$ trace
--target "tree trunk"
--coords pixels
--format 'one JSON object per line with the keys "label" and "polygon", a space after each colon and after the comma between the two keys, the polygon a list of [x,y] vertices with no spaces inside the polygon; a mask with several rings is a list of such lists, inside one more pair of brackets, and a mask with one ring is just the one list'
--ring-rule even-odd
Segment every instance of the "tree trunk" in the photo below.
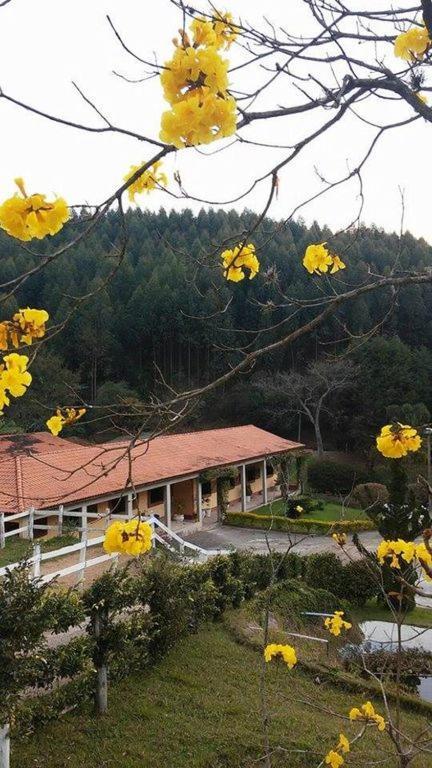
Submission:
{"label": "tree trunk", "polygon": [[319,420],[319,418],[314,420],[315,435],[316,439],[317,455],[321,458],[324,454],[324,449]]}

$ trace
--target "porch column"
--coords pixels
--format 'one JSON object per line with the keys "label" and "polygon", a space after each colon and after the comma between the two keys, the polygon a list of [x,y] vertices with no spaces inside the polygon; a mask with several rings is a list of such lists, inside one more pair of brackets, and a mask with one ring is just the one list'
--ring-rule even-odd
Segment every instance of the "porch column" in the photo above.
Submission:
{"label": "porch column", "polygon": [[240,468],[241,484],[241,508],[242,512],[246,512],[247,508],[246,499],[246,468],[243,463]]}
{"label": "porch column", "polygon": [[166,524],[168,528],[171,528],[171,486],[168,482],[165,487],[165,510]]}
{"label": "porch column", "polygon": [[127,513],[128,520],[131,520],[133,517],[133,494],[134,493],[130,492],[127,495],[127,501],[126,505]]}
{"label": "porch column", "polygon": [[263,504],[267,504],[268,502],[267,478],[267,468],[266,459],[264,459],[262,463],[261,473],[262,475],[262,488]]}
{"label": "porch column", "polygon": [[203,518],[202,495],[202,486],[200,481],[198,477],[197,479],[197,487],[196,485],[197,493],[197,514],[199,523],[202,523]]}
{"label": "porch column", "polygon": [[82,505],[81,508],[81,538],[80,536],[81,541],[88,538],[88,526],[87,509],[87,505]]}

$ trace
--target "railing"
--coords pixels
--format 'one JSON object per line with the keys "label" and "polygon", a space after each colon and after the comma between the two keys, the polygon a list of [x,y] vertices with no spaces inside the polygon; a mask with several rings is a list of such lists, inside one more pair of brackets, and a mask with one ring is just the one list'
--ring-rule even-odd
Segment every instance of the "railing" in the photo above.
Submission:
{"label": "railing", "polygon": [[[34,544],[33,556],[27,560],[31,574],[35,578],[41,578],[42,584],[55,579],[77,574],[76,584],[80,585],[84,582],[86,570],[109,561],[117,562],[119,554],[104,554],[88,558],[88,550],[94,547],[100,547],[105,539],[103,535],[88,539],[88,529],[82,529],[82,537],[80,542],[47,552],[41,552],[40,544]],[[154,548],[157,543],[184,557],[188,554],[193,558],[202,561],[219,554],[228,554],[230,550],[207,550],[183,539],[169,528],[156,517],[152,516],[145,519],[152,527],[152,544]],[[41,575],[41,564],[52,560],[61,559],[77,552],[79,561],[63,568],[59,568],[49,573]],[[0,577],[4,576],[7,570],[12,570],[18,567],[20,563],[16,562],[0,568]],[[117,519],[127,519],[127,516],[113,515]],[[20,513],[20,518],[26,513]],[[99,517],[95,513],[93,517]]]}

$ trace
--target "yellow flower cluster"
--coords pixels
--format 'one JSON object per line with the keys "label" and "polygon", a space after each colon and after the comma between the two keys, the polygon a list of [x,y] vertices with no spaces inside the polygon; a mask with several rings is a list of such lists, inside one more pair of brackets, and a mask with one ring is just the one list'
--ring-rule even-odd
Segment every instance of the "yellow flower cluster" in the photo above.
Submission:
{"label": "yellow flower cluster", "polygon": [[297,661],[296,653],[294,648],[290,645],[276,644],[272,643],[267,645],[264,651],[264,657],[266,662],[270,662],[273,657],[281,657],[286,664],[291,669],[296,665]]}
{"label": "yellow flower cluster", "polygon": [[408,564],[417,560],[422,567],[427,578],[432,579],[432,556],[431,552],[424,542],[417,544],[399,539],[394,541],[386,540],[381,542],[377,549],[377,556],[380,564],[387,563],[391,568],[400,569],[401,565],[401,558]]}
{"label": "yellow flower cluster", "polygon": [[344,533],[334,533],[333,535],[332,533],[332,538],[338,545],[342,547],[346,545],[347,539],[346,534]]}
{"label": "yellow flower cluster", "polygon": [[340,768],[344,763],[343,754],[347,754],[350,750],[350,743],[346,736],[341,732],[339,739],[339,741],[335,749],[329,751],[325,758],[325,764],[330,766],[330,768]]}
{"label": "yellow flower cluster", "polygon": [[351,623],[346,621],[343,619],[344,613],[343,611],[335,611],[334,615],[325,619],[324,624],[325,628],[329,630],[329,632],[335,636],[339,636],[342,629],[348,630],[352,627]]}
{"label": "yellow flower cluster", "polygon": [[368,722],[375,723],[377,726],[379,731],[385,731],[385,721],[382,716],[375,712],[372,702],[368,701],[359,708],[352,708],[349,714],[350,721],[355,721],[362,720]]}
{"label": "yellow flower cluster", "polygon": [[307,247],[303,260],[303,265],[310,274],[317,273],[317,274],[326,273],[330,270],[330,275],[346,268],[345,263],[341,260],[339,256],[330,253],[326,247],[326,243],[322,243],[320,244],[312,244]]}
{"label": "yellow flower cluster", "polygon": [[5,351],[11,346],[17,348],[22,344],[31,345],[34,339],[42,338],[46,334],[46,329],[45,325],[49,318],[48,313],[44,310],[27,308],[20,310],[14,314],[11,321],[3,321],[0,325],[0,350]]}
{"label": "yellow flower cluster", "polygon": [[[149,168],[140,175],[128,188],[128,194],[130,201],[134,202],[136,194],[148,193],[158,187],[166,187],[168,184],[168,180],[166,174],[158,170],[162,164],[161,161],[157,161]],[[128,181],[139,169],[142,166],[131,166],[129,173],[124,177],[124,181]]]}
{"label": "yellow flower cluster", "polygon": [[106,552],[110,554],[117,553],[125,554],[133,556],[138,556],[150,550],[152,545],[152,529],[150,524],[146,522],[141,522],[135,519],[126,522],[116,521],[111,524],[106,531],[103,546]]}
{"label": "yellow flower cluster", "polygon": [[245,273],[242,268],[245,267],[250,270],[249,279],[253,279],[259,271],[260,264],[256,255],[255,246],[252,244],[238,243],[240,244],[232,249],[225,250],[221,255],[223,272],[225,279],[235,282],[239,282],[245,278]]}
{"label": "yellow flower cluster", "polygon": [[179,148],[201,144],[207,144],[219,138],[230,136],[236,131],[236,100],[228,94],[228,60],[222,58],[218,49],[231,43],[234,28],[230,16],[218,14],[214,21],[205,21],[197,19],[192,22],[191,29],[194,38],[192,43],[187,33],[182,31],[180,44],[175,40],[176,49],[171,59],[165,63],[161,78],[161,82],[165,97],[172,109],[162,114],[160,139]]}
{"label": "yellow flower cluster", "polygon": [[214,16],[210,19],[199,17],[193,20],[190,27],[195,45],[213,46],[219,49],[224,48],[228,49],[238,36],[239,28],[234,24],[232,15],[228,13],[223,14],[216,10]]}
{"label": "yellow flower cluster", "polygon": [[68,426],[81,418],[86,412],[86,408],[81,408],[77,409],[73,408],[66,408],[64,409],[57,409],[56,414],[49,418],[46,422],[46,424],[50,432],[55,436],[59,434],[65,426]]}
{"label": "yellow flower cluster", "polygon": [[24,395],[32,380],[31,374],[27,371],[27,367],[29,359],[27,356],[16,353],[12,353],[3,357],[3,361],[0,365],[0,414],[4,408],[10,404],[10,400],[9,396],[18,397]]}
{"label": "yellow flower cluster", "polygon": [[410,452],[416,452],[421,446],[421,439],[417,432],[417,430],[408,425],[404,425],[399,423],[389,424],[382,427],[380,435],[376,439],[376,445],[378,450],[384,457],[398,459],[404,457]]}
{"label": "yellow flower cluster", "polygon": [[394,55],[407,61],[413,61],[422,59],[425,54],[428,50],[431,44],[428,31],[425,26],[421,27],[414,27],[397,36],[394,43]]}
{"label": "yellow flower cluster", "polygon": [[68,207],[64,199],[58,198],[52,202],[47,201],[45,195],[37,194],[27,196],[22,178],[16,178],[15,182],[22,196],[17,194],[3,202],[0,206],[0,226],[10,235],[23,241],[28,241],[34,238],[41,239],[49,235],[53,235],[60,231],[65,223],[69,218],[69,212]]}

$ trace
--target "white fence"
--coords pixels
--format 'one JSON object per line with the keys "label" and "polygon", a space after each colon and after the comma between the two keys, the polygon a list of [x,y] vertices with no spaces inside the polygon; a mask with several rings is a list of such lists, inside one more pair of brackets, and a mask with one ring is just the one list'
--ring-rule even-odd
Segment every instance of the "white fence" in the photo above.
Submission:
{"label": "white fence", "polygon": [[[117,562],[119,555],[106,553],[91,557],[91,548],[100,547],[104,540],[104,535],[92,538],[88,537],[88,530],[96,531],[87,527],[81,529],[81,541],[55,550],[42,553],[39,543],[34,544],[33,556],[28,561],[30,572],[33,577],[40,577],[43,583],[75,574],[77,574],[76,582],[79,586],[84,582],[86,570],[93,567],[109,561]],[[200,561],[204,561],[213,556],[220,554],[228,554],[229,550],[207,550],[183,539],[161,522],[158,518],[151,516],[145,520],[152,525],[152,543],[154,547],[159,544],[167,548],[174,553]],[[53,560],[60,560],[75,553],[78,555],[78,561],[65,567],[61,567],[41,576],[41,564]],[[0,577],[5,575],[6,571],[18,567],[19,561],[0,568]],[[127,516],[114,515],[110,517],[117,519],[127,519]],[[30,513],[22,513],[13,517],[20,519]],[[7,538],[10,534],[17,534],[18,530],[4,534]],[[34,509],[31,518],[33,525],[36,513]],[[47,516],[46,511],[38,514]],[[28,530],[29,524],[23,529]],[[49,514],[55,514],[50,509]],[[94,513],[93,517],[100,517]],[[37,525],[32,526],[37,530]],[[44,530],[49,526],[43,526]]]}

